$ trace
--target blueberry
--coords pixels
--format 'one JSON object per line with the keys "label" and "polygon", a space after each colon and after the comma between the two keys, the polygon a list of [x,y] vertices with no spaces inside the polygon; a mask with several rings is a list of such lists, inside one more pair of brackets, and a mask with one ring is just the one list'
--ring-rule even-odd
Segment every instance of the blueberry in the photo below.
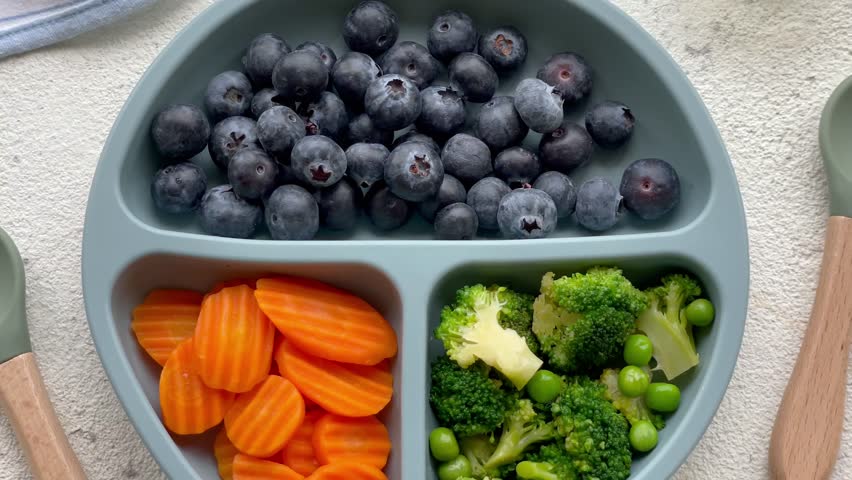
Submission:
{"label": "blueberry", "polygon": [[497,213],[500,202],[503,197],[512,191],[508,185],[497,177],[486,177],[474,184],[468,192],[466,203],[474,209],[478,218],[479,227],[488,230],[497,230],[499,227],[497,219]]}
{"label": "blueberry", "polygon": [[231,159],[235,153],[244,148],[261,148],[258,138],[258,133],[254,119],[241,117],[229,117],[216,124],[211,133],[208,149],[213,162],[222,170],[226,170]]}
{"label": "blueberry", "polygon": [[450,87],[442,86],[431,86],[421,92],[422,107],[421,113],[416,122],[417,129],[432,135],[445,138],[459,131],[465,124],[466,116],[465,103],[457,91]]}
{"label": "blueberry", "polygon": [[440,147],[436,141],[431,137],[425,134],[418,132],[417,130],[411,129],[403,134],[392,143],[391,150],[402,144],[411,141],[424,143],[439,151]]}
{"label": "blueberry", "polygon": [[263,151],[259,149],[243,149],[234,155],[228,167],[228,179],[235,193],[241,198],[248,200],[260,200],[268,195],[276,187],[278,164]]}
{"label": "blueberry", "polygon": [[305,123],[294,110],[284,106],[276,106],[264,112],[257,121],[257,132],[260,142],[265,150],[279,160],[286,163],[295,144],[305,136]]}
{"label": "blueberry", "polygon": [[437,194],[417,204],[418,210],[423,217],[430,222],[433,222],[438,211],[444,207],[454,203],[466,201],[467,193],[463,184],[453,176],[445,174]]}
{"label": "blueberry", "polygon": [[345,152],[347,160],[347,174],[358,186],[362,192],[366,194],[374,185],[383,179],[385,164],[390,152],[387,147],[381,144],[371,143],[356,143],[349,147]]}
{"label": "blueberry", "polygon": [[395,44],[399,34],[398,18],[395,12],[383,2],[375,0],[367,0],[360,3],[347,14],[343,27],[343,38],[351,50],[374,56],[381,54]]}
{"label": "blueberry", "polygon": [[661,218],[675,208],[680,200],[680,183],[678,175],[674,167],[664,160],[653,158],[648,158],[635,161],[628,166],[623,175],[620,187],[620,192],[624,197],[625,206],[644,220],[653,220]]}
{"label": "blueberry", "polygon": [[326,91],[321,94],[318,100],[308,103],[301,104],[299,110],[305,120],[307,133],[313,135],[323,135],[331,138],[336,141],[340,139],[344,134],[349,121],[347,112],[344,103],[336,94]]}
{"label": "blueberry", "polygon": [[172,161],[179,161],[186,160],[203,151],[207,145],[211,132],[211,127],[203,111],[195,105],[178,104],[167,106],[156,115],[151,126],[151,135],[157,150],[165,159]]}
{"label": "blueberry", "polygon": [[382,55],[379,61],[380,66],[385,74],[398,74],[408,78],[420,89],[425,88],[433,82],[439,73],[440,67],[439,63],[429,52],[427,48],[417,42],[405,41],[395,45]]}
{"label": "blueberry", "polygon": [[566,52],[552,55],[539,70],[537,74],[537,78],[557,88],[564,98],[566,105],[575,104],[587,96],[591,90],[593,82],[593,71],[584,58],[576,53]]}
{"label": "blueberry", "polygon": [[371,82],[382,75],[382,71],[372,58],[365,54],[357,52],[347,52],[335,65],[332,71],[332,80],[335,89],[343,101],[352,108],[361,111],[364,107],[364,95]]}
{"label": "blueberry", "polygon": [[273,72],[272,81],[275,88],[286,101],[295,102],[302,102],[314,100],[326,89],[329,79],[329,71],[319,56],[308,50],[297,50],[284,55],[276,65]]}
{"label": "blueberry", "polygon": [[506,72],[517,69],[525,61],[528,51],[526,37],[516,28],[512,26],[503,26],[491,30],[482,34],[478,41],[478,53],[490,63],[497,71]]}
{"label": "blueberry", "polygon": [[311,240],[316,234],[319,227],[319,208],[315,199],[308,191],[297,185],[285,185],[277,188],[266,202],[265,218],[267,226],[273,239],[278,240]]}
{"label": "blueberry", "polygon": [[534,181],[533,188],[543,191],[551,197],[556,205],[558,218],[564,218],[569,217],[574,214],[577,196],[576,188],[571,180],[567,175],[554,171],[550,171],[542,174]]}
{"label": "blueberry", "polygon": [[249,113],[253,96],[252,84],[243,73],[236,71],[226,71],[215,76],[208,84],[204,98],[204,102],[207,112],[214,121],[218,121],[228,117],[237,116],[244,116]]}
{"label": "blueberry", "polygon": [[360,210],[361,190],[350,180],[345,178],[330,187],[317,190],[314,195],[319,207],[320,223],[331,230],[351,230],[357,221]]}
{"label": "blueberry", "polygon": [[583,127],[572,123],[567,118],[559,128],[550,133],[543,135],[539,144],[539,154],[543,164],[548,170],[555,170],[566,174],[577,168],[586,164],[590,161],[594,148],[593,140]]}
{"label": "blueberry", "polygon": [[256,87],[268,87],[272,85],[272,75],[275,65],[283,55],[292,51],[286,41],[277,34],[269,33],[264,33],[255,37],[249,45],[243,58],[242,62],[244,69],[248,76]]}
{"label": "blueberry", "polygon": [[502,198],[499,205],[497,215],[500,230],[505,238],[514,239],[532,239],[546,237],[555,230],[557,223],[557,208],[551,197],[545,192],[532,188],[523,188],[514,190]]}
{"label": "blueberry", "polygon": [[256,93],[252,99],[251,108],[252,115],[256,118],[260,118],[261,114],[275,106],[283,106],[278,100],[282,100],[274,89],[268,88],[264,88]]}
{"label": "blueberry", "polygon": [[518,188],[531,183],[537,178],[541,171],[541,165],[537,155],[534,153],[521,147],[511,147],[498,154],[494,160],[494,171],[496,175],[510,185],[511,188]]}
{"label": "blueberry", "polygon": [[412,210],[407,202],[392,193],[386,185],[381,185],[371,191],[366,198],[366,211],[373,224],[380,230],[388,231],[396,229],[400,227],[406,223]]}
{"label": "blueberry", "polygon": [[436,215],[434,225],[436,236],[439,240],[469,240],[474,238],[479,227],[478,217],[476,211],[469,205],[465,203],[453,203],[441,209]]}
{"label": "blueberry", "polygon": [[477,136],[494,151],[499,151],[511,146],[520,144],[529,132],[529,128],[523,121],[514,106],[514,99],[510,96],[499,96],[493,98],[481,108],[474,129]]}
{"label": "blueberry", "polygon": [[449,72],[450,83],[462,92],[467,101],[478,103],[486,102],[493,97],[499,85],[499,78],[493,67],[480,55],[473,53],[461,53],[450,63]]}
{"label": "blueberry", "polygon": [[307,41],[297,46],[294,50],[302,50],[311,52],[320,57],[327,70],[331,72],[337,61],[337,57],[333,49],[323,43],[311,41]]}
{"label": "blueberry", "polygon": [[585,121],[586,127],[590,135],[599,146],[606,148],[617,148],[626,143],[632,135],[636,120],[630,108],[620,102],[604,101],[593,108],[587,113]]}
{"label": "blueberry", "polygon": [[260,206],[248,202],[238,197],[230,185],[219,185],[208,190],[202,198],[198,211],[201,228],[208,234],[225,237],[240,238],[249,238],[254,235],[263,218],[263,212]]}
{"label": "blueberry", "polygon": [[425,143],[410,141],[401,144],[392,150],[385,165],[384,179],[393,194],[408,201],[417,202],[425,200],[437,194],[440,188],[444,175],[444,169],[438,151]]}
{"label": "blueberry", "polygon": [[559,128],[563,119],[563,100],[559,92],[553,87],[540,80],[529,78],[521,81],[516,88],[514,98],[514,106],[526,125],[533,131],[541,133],[549,133]]}
{"label": "blueberry", "polygon": [[348,144],[363,143],[379,143],[386,146],[391,146],[394,136],[394,131],[380,129],[376,127],[369,115],[363,113],[353,117],[350,121],[345,135]]}
{"label": "blueberry", "polygon": [[198,207],[207,187],[207,180],[203,170],[194,164],[186,162],[168,166],[156,172],[151,185],[151,193],[156,207],[165,212],[175,214],[189,213]]}
{"label": "blueberry", "polygon": [[464,184],[469,186],[492,173],[492,162],[490,150],[486,144],[479,139],[469,134],[461,133],[450,138],[445,144],[441,154],[443,164],[446,173],[454,176]]}
{"label": "blueberry", "polygon": [[347,164],[345,153],[334,141],[327,137],[319,135],[305,137],[297,142],[293,149],[291,156],[291,164],[297,177],[315,187],[328,187],[338,182],[346,172]]}
{"label": "blueberry", "polygon": [[412,124],[421,113],[421,99],[420,92],[416,85],[404,75],[388,74],[374,80],[368,88],[365,94],[365,110],[377,127],[389,130],[400,130]]}
{"label": "blueberry", "polygon": [[601,177],[595,177],[582,184],[577,193],[575,216],[580,225],[590,230],[600,232],[610,229],[618,223],[622,210],[622,196],[612,183]]}
{"label": "blueberry", "polygon": [[464,13],[456,10],[448,10],[436,17],[429,31],[427,44],[430,52],[434,57],[443,62],[449,62],[459,54],[465,52],[471,52],[475,50],[478,33],[471,17]]}

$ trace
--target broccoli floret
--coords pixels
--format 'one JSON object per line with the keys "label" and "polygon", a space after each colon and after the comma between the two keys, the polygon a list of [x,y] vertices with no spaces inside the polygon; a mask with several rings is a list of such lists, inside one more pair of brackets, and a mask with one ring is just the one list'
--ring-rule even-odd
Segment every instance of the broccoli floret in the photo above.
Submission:
{"label": "broccoli floret", "polygon": [[636,327],[649,337],[653,345],[653,355],[657,364],[654,370],[661,370],[669,382],[699,364],[699,356],[695,348],[691,325],[686,320],[682,312],[688,302],[701,294],[701,289],[697,281],[685,275],[675,274],[662,278],[662,285],[645,291],[650,303],[636,320]]}
{"label": "broccoli floret", "polygon": [[579,480],[625,480],[630,474],[632,455],[628,434],[629,429],[627,420],[616,409],[606,397],[606,388],[600,383],[585,377],[575,377],[568,380],[563,392],[553,405],[554,422],[561,436],[565,438],[563,448],[570,458]]}
{"label": "broccoli floret", "polygon": [[529,348],[534,354],[538,354],[540,346],[538,340],[532,332],[533,312],[533,304],[535,297],[531,295],[514,291],[504,287],[492,287],[489,289],[498,291],[498,298],[505,304],[501,310],[498,319],[500,326],[506,329],[510,329],[516,331],[520,336],[524,338]]}
{"label": "broccoli floret", "polygon": [[502,389],[500,383],[488,377],[487,367],[478,362],[468,368],[463,368],[445,356],[442,356],[432,363],[431,372],[430,404],[440,424],[451,429],[460,436],[483,434],[489,434],[499,427],[506,413],[513,405],[514,397]]}
{"label": "broccoli floret", "polygon": [[542,354],[546,355],[552,367],[565,372],[575,373],[602,366],[621,355],[625,339],[635,330],[635,319],[647,306],[645,295],[631,284],[617,268],[597,267],[581,273],[555,279],[552,272],[545,274],[541,283],[541,293],[534,302],[534,312],[533,331],[540,343]]}
{"label": "broccoli floret", "polygon": [[485,435],[475,435],[477,436],[465,437],[459,439],[461,454],[468,458],[471,465],[474,478],[484,478],[492,475],[496,475],[496,471],[492,469],[486,469],[485,464],[495,451],[496,447],[496,442],[491,436]]}
{"label": "broccoli floret", "polygon": [[554,424],[548,421],[547,417],[535,411],[533,404],[529,399],[517,400],[514,408],[506,416],[500,438],[495,451],[485,464],[486,470],[495,469],[519,461],[526,450],[532,445],[550,440],[558,435]]}
{"label": "broccoli floret", "polygon": [[443,308],[441,315],[441,322],[435,333],[436,338],[442,341],[448,356],[464,368],[479,360],[492,367],[510,380],[517,390],[522,389],[543,363],[530,349],[523,337],[516,330],[502,328],[499,322],[500,313],[507,304],[501,300],[502,287],[489,289],[482,285],[466,286],[457,292],[455,304]]}
{"label": "broccoli floret", "polygon": [[[618,381],[619,371],[615,369],[607,369],[603,371],[600,379],[602,384],[606,385],[606,395],[616,408],[620,412],[625,416],[631,425],[644,420],[651,421],[658,430],[664,429],[665,424],[663,417],[652,412],[646,404],[643,396],[632,398],[626,396],[622,394],[618,386]],[[646,371],[650,374],[650,369],[645,367]]]}
{"label": "broccoli floret", "polygon": [[524,461],[518,464],[516,468],[517,475],[520,479],[527,480],[573,480],[577,478],[576,470],[574,466],[573,459],[567,452],[561,444],[549,444],[541,447],[538,452],[529,456],[529,460]]}

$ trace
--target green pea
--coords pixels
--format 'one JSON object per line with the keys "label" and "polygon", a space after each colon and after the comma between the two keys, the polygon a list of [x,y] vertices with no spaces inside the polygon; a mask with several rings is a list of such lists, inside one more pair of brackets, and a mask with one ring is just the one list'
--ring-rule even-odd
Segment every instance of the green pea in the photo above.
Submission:
{"label": "green pea", "polygon": [[697,299],[690,303],[686,308],[685,313],[687,321],[694,326],[703,327],[709,326],[713,322],[715,315],[715,310],[713,305],[708,299]]}
{"label": "green pea", "polygon": [[628,337],[624,349],[624,359],[627,364],[642,367],[648,365],[653,355],[653,346],[650,340],[646,335],[635,334]]}
{"label": "green pea", "polygon": [[631,427],[629,434],[629,440],[632,446],[636,451],[643,452],[647,452],[653,450],[656,446],[658,442],[658,431],[650,421],[644,420],[638,422]]}
{"label": "green pea", "polygon": [[563,385],[563,381],[560,376],[547,370],[538,370],[526,385],[527,394],[536,402],[545,403],[552,402],[561,392]]}
{"label": "green pea", "polygon": [[650,376],[643,370],[636,366],[626,366],[619,372],[618,381],[618,385],[619,389],[625,396],[633,398],[643,395],[647,390],[650,383]]}
{"label": "green pea", "polygon": [[679,406],[681,398],[681,393],[678,387],[672,384],[664,383],[653,383],[649,385],[645,395],[645,400],[648,407],[659,412],[668,413],[676,411]]}
{"label": "green pea", "polygon": [[450,429],[443,427],[439,427],[432,431],[429,438],[430,449],[433,456],[437,461],[447,462],[452,460],[459,456],[460,452],[459,445],[454,434]]}
{"label": "green pea", "polygon": [[470,462],[464,455],[460,455],[455,458],[447,462],[440,465],[438,469],[438,474],[439,480],[456,480],[461,477],[472,477],[472,467]]}

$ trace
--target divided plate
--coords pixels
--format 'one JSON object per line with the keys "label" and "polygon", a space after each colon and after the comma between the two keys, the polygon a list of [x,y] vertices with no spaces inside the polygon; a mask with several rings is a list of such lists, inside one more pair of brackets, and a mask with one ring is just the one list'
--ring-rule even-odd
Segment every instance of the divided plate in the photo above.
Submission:
{"label": "divided plate", "polygon": [[[103,151],[89,197],[83,244],[83,285],[89,323],[98,352],[120,401],[149,449],[171,479],[217,479],[211,434],[186,438],[170,435],[159,420],[158,367],[137,345],[129,326],[132,309],[151,288],[180,287],[204,290],[223,279],[267,273],[297,274],[322,280],[361,295],[383,313],[400,335],[400,353],[393,364],[396,383],[394,400],[384,413],[395,447],[386,471],[392,480],[432,480],[436,477],[425,440],[435,423],[428,404],[428,365],[442,348],[431,336],[443,304],[450,302],[456,289],[471,282],[498,283],[535,293],[542,273],[567,274],[599,263],[619,266],[640,286],[671,270],[686,269],[700,277],[717,308],[717,323],[698,338],[702,365],[678,381],[683,391],[683,405],[669,420],[653,453],[635,459],[632,480],[655,480],[671,476],[695,446],[718,408],[733,371],[741,342],[747,305],[749,269],[745,218],[737,183],[719,134],[701,100],[668,54],[629,17],[604,0],[543,0],[530,7],[514,0],[410,2],[388,0],[401,17],[401,40],[424,41],[433,16],[447,7],[458,8],[471,14],[481,29],[512,23],[527,35],[531,49],[524,70],[502,81],[500,92],[509,95],[520,77],[531,76],[551,53],[572,49],[586,56],[597,73],[592,103],[605,98],[619,99],[632,107],[639,121],[631,144],[616,153],[596,152],[592,164],[571,176],[578,184],[592,175],[604,175],[617,184],[624,166],[641,157],[660,157],[672,162],[682,178],[683,201],[674,214],[659,222],[643,223],[626,214],[621,226],[605,235],[592,235],[571,224],[561,226],[552,238],[530,241],[508,241],[490,238],[466,242],[436,242],[425,222],[417,221],[392,235],[380,236],[364,220],[354,234],[344,237],[322,231],[317,240],[305,242],[230,239],[201,235],[194,220],[158,215],[149,196],[149,179],[160,164],[148,137],[150,120],[168,102],[200,102],[208,79],[226,69],[239,69],[243,47],[259,32],[278,32],[293,46],[310,39],[329,43],[340,55],[345,50],[339,27],[355,0],[296,1],[248,0],[216,3],[200,15],[168,45],[140,81],[119,116]],[[195,159],[215,181],[222,179],[204,152]],[[571,114],[580,123],[585,104]],[[539,139],[532,134],[526,143],[534,149]]]}

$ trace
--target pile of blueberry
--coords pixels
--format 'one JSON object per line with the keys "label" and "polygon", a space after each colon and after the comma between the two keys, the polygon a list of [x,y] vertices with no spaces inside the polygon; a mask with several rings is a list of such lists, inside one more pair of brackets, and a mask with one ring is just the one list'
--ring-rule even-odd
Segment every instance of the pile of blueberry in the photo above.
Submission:
{"label": "pile of blueberry", "polygon": [[[607,100],[588,110],[584,127],[566,120],[563,110],[590,95],[594,72],[581,55],[569,52],[552,55],[533,77],[518,82],[513,96],[494,96],[500,80],[523,64],[527,55],[527,39],[517,28],[505,26],[479,33],[469,15],[450,10],[433,19],[426,46],[410,41],[398,42],[398,15],[380,0],[366,0],[354,7],[345,18],[342,34],[350,50],[339,58],[327,45],[309,41],[292,49],[278,34],[259,34],[246,48],[242,71],[225,71],[208,82],[203,108],[185,104],[166,106],[153,120],[151,134],[158,151],[169,165],[155,173],[151,190],[157,208],[176,215],[196,212],[203,230],[212,235],[252,238],[264,222],[274,240],[313,239],[321,225],[334,231],[351,229],[363,210],[377,229],[389,232],[404,225],[415,211],[434,224],[437,239],[470,239],[484,231],[500,231],[505,238],[542,238],[554,231],[558,220],[573,216],[580,226],[599,233],[615,226],[626,208],[642,219],[660,219],[677,205],[680,195],[679,177],[671,165],[660,159],[640,159],[626,168],[619,189],[602,177],[592,178],[576,188],[567,174],[590,161],[595,146],[614,150],[630,140],[636,120],[628,106]],[[227,175],[228,183],[208,188],[206,176],[190,159],[207,148],[214,163]],[[537,153],[520,146],[531,130],[542,134]],[[432,85],[446,69],[449,75],[448,85]],[[467,105],[483,103],[475,112]]]}

